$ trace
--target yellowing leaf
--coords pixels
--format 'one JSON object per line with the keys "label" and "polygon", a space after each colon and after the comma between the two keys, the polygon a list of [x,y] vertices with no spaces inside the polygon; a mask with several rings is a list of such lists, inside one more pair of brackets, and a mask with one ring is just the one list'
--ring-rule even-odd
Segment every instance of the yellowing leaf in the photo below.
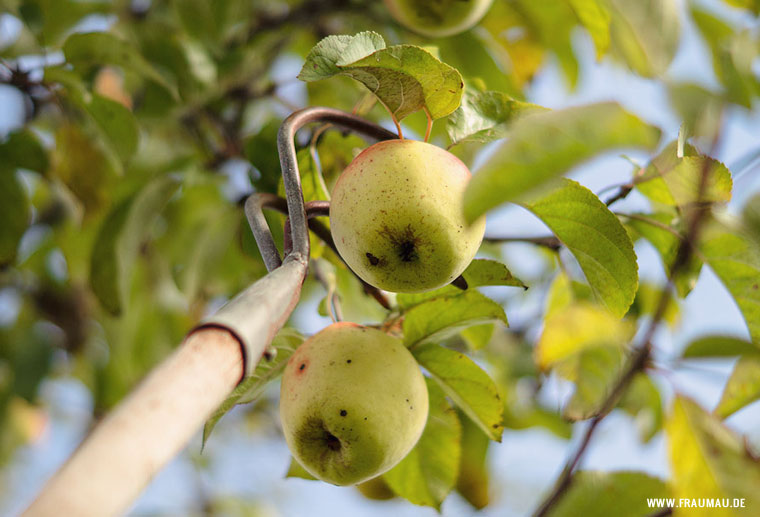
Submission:
{"label": "yellowing leaf", "polygon": [[565,408],[565,416],[573,420],[584,419],[597,414],[618,377],[624,363],[625,351],[633,333],[632,325],[611,315],[607,311],[589,304],[580,304],[571,306],[547,319],[543,330],[535,349],[536,362],[541,369],[546,370],[552,369],[564,378],[575,383],[576,388],[573,396]]}
{"label": "yellowing leaf", "polygon": [[726,427],[714,416],[708,413],[692,400],[679,395],[674,402],[671,414],[665,424],[672,474],[673,497],[677,499],[724,499],[744,498],[745,508],[676,508],[673,513],[677,517],[725,517],[741,515],[753,516],[760,505],[760,463],[748,454],[740,437]]}
{"label": "yellowing leaf", "polygon": [[760,399],[760,356],[752,354],[744,357],[740,357],[734,368],[732,373],[727,382],[720,400],[715,410],[715,414],[722,418],[725,418],[746,406]]}

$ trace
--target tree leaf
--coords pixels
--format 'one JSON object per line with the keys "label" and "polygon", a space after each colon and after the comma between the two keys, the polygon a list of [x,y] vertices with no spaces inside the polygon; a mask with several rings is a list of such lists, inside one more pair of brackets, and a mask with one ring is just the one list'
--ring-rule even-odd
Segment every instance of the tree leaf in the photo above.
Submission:
{"label": "tree leaf", "polygon": [[608,472],[588,471],[579,471],[573,475],[573,481],[566,493],[548,515],[552,517],[573,517],[581,515],[585,517],[605,517],[611,515],[618,517],[639,517],[653,513],[647,503],[648,499],[670,497],[670,491],[664,481],[643,472],[623,471]]}
{"label": "tree leaf", "polygon": [[459,296],[476,287],[489,286],[512,286],[527,289],[526,285],[518,278],[514,277],[507,267],[500,262],[488,259],[474,259],[462,274],[468,285],[468,291],[464,291],[454,286],[449,285],[442,288],[422,293],[399,293],[396,300],[401,309],[408,309],[425,301],[446,296]]}
{"label": "tree leaf", "polygon": [[120,103],[97,94],[92,94],[85,103],[86,109],[96,122],[110,146],[124,163],[130,160],[137,150],[139,135],[137,123],[130,110],[125,107]]}
{"label": "tree leaf", "polygon": [[725,418],[748,405],[760,399],[760,355],[756,354],[740,357],[733,370],[727,382],[718,405],[715,410],[715,414],[721,418]]}
{"label": "tree leaf", "polygon": [[693,22],[712,53],[714,73],[724,88],[726,97],[732,102],[751,109],[753,97],[758,93],[757,79],[751,65],[758,54],[758,50],[754,36],[747,30],[735,30],[733,25],[702,8],[694,2],[690,2],[688,7]]}
{"label": "tree leaf", "polygon": [[735,228],[713,219],[704,230],[699,249],[702,258],[710,267],[728,290],[740,309],[747,325],[752,341],[756,344],[760,342],[760,248],[743,233],[740,228]]}
{"label": "tree leaf", "polygon": [[[292,328],[286,327],[278,332],[271,343],[269,349],[275,356],[270,359],[260,361],[251,375],[240,383],[211,416],[204,425],[202,440],[202,449],[207,441],[212,431],[220,419],[236,405],[253,402],[261,396],[269,382],[279,377],[283,372],[290,357],[305,339],[299,332]],[[291,478],[291,471],[294,464],[305,470],[293,459],[287,476]],[[310,474],[306,479],[315,479]],[[305,477],[300,474],[295,477]]]}
{"label": "tree leaf", "polygon": [[643,122],[614,103],[600,103],[589,105],[533,114],[520,118],[511,125],[510,136],[494,153],[473,177],[465,192],[465,215],[468,221],[472,222],[491,209],[507,201],[514,201],[598,154],[615,149],[632,147],[652,149],[657,145],[660,135],[659,130]]}
{"label": "tree leaf", "polygon": [[741,355],[756,355],[760,356],[760,347],[756,346],[752,343],[743,339],[731,336],[715,335],[699,337],[686,346],[681,355],[683,359],[700,358],[725,357],[731,357]]}
{"label": "tree leaf", "polygon": [[671,0],[642,0],[635,2],[623,0],[612,0],[611,37],[611,50],[613,55],[626,64],[634,72],[645,77],[654,77],[664,73],[676,54],[680,38],[680,24],[677,3]]}
{"label": "tree leaf", "polygon": [[[288,478],[298,478],[308,480],[318,481],[318,479],[308,472],[295,458],[291,457],[291,459],[289,467],[285,477]],[[204,443],[205,441],[205,426],[204,428]]]}
{"label": "tree leaf", "polygon": [[544,329],[536,345],[534,354],[539,368],[543,370],[554,370],[562,377],[576,384],[576,389],[565,410],[565,416],[573,420],[584,419],[597,414],[602,403],[607,397],[623,366],[626,348],[633,334],[633,329],[630,323],[617,318],[601,308],[587,303],[578,303],[555,313],[545,321]]}
{"label": "tree leaf", "polygon": [[384,40],[378,33],[363,32],[353,36],[329,36],[320,41],[306,57],[306,61],[298,77],[307,82],[329,78],[338,75],[346,75],[360,82],[370,89],[391,112],[398,121],[423,108],[427,109],[433,119],[444,117],[453,112],[460,104],[463,88],[462,76],[456,70],[441,62],[427,50],[411,45],[399,45],[386,48]]}
{"label": "tree leaf", "polygon": [[612,314],[621,317],[626,313],[634,299],[638,283],[638,267],[631,240],[621,223],[591,191],[571,180],[563,179],[556,188],[538,199],[523,205],[542,220],[574,255],[580,265],[595,296]]}
{"label": "tree leaf", "polygon": [[458,472],[461,452],[461,426],[455,410],[448,403],[442,390],[431,379],[426,378],[429,397],[429,412],[426,426],[417,444],[401,462],[384,474],[383,478],[393,492],[414,504],[430,506],[440,510],[440,505],[455,485]]}
{"label": "tree leaf", "polygon": [[664,416],[660,392],[650,376],[644,373],[639,373],[635,377],[619,401],[618,406],[632,416],[639,433],[640,438],[643,443],[649,442],[662,428],[664,420]]}
{"label": "tree leaf", "polygon": [[173,84],[160,73],[138,52],[136,47],[125,41],[109,33],[103,32],[92,32],[88,33],[75,33],[68,37],[63,46],[63,51],[67,61],[76,67],[86,65],[100,65],[107,64],[116,65],[132,71],[156,83],[166,89],[174,98],[178,99],[177,86]]}
{"label": "tree leaf", "polygon": [[[722,424],[718,418],[710,414],[689,398],[677,396],[665,425],[671,466],[673,495],[676,499],[697,497],[704,499],[744,498],[746,510],[742,514],[751,514],[760,504],[760,493],[757,489],[760,484],[760,463],[748,454],[741,438]],[[698,514],[714,516],[736,516],[738,510],[710,508]],[[675,515],[697,515],[695,510],[683,511],[676,510]]]}
{"label": "tree leaf", "polygon": [[503,309],[500,305],[477,291],[469,289],[458,296],[447,296],[435,298],[416,305],[406,312],[403,324],[404,342],[407,347],[412,348],[424,343],[440,341],[470,326],[500,321],[507,325],[507,319]]}
{"label": "tree leaf", "polygon": [[0,269],[15,262],[19,243],[31,221],[31,208],[26,192],[18,179],[14,170],[8,168],[4,163],[0,162],[0,219],[2,223],[0,227]]}
{"label": "tree leaf", "polygon": [[[677,151],[677,141],[673,141],[642,171],[634,179],[638,190],[654,202],[670,206],[683,206],[698,202],[727,202],[731,199],[732,181],[730,171],[721,162],[700,154],[693,146],[685,145],[683,151],[683,157],[679,157]],[[707,184],[700,200],[698,197],[702,177],[708,167]]]}
{"label": "tree leaf", "polygon": [[91,254],[90,267],[90,284],[95,294],[105,309],[116,316],[121,313],[127,294],[133,265],[143,241],[147,236],[151,226],[163,207],[179,187],[179,183],[169,175],[158,177],[150,182],[138,193],[120,204],[109,214],[100,228]]}
{"label": "tree leaf", "polygon": [[45,174],[49,166],[47,153],[36,135],[28,129],[20,129],[10,133],[7,137],[4,142],[0,143],[0,162],[6,169],[13,170],[18,168],[30,170],[43,174]]}
{"label": "tree leaf", "polygon": [[[630,214],[634,217],[628,219],[626,226],[645,239],[657,250],[666,272],[670,276],[672,266],[676,259],[682,239],[663,227],[669,227],[681,235],[681,227],[682,220],[673,214],[664,212],[657,212],[649,214]],[[674,279],[677,292],[684,299],[695,286],[701,272],[702,262],[694,253],[688,263]]]}
{"label": "tree leaf", "polygon": [[472,419],[489,438],[500,442],[503,429],[502,415],[503,411],[503,402],[495,383],[484,370],[464,354],[433,344],[412,349],[413,354],[421,366],[425,368],[448,396],[468,417]]}
{"label": "tree leaf", "polygon": [[745,229],[750,236],[754,239],[756,244],[760,247],[760,194],[757,194],[748,199],[743,208],[742,215],[742,222]]}
{"label": "tree leaf", "polygon": [[447,119],[446,131],[451,141],[451,146],[464,142],[472,142],[487,143],[507,136],[509,123],[522,115],[536,111],[541,111],[545,109],[537,105],[516,100],[504,93],[496,91],[472,92],[471,89],[466,89],[461,104]]}
{"label": "tree leaf", "polygon": [[597,61],[606,53],[610,44],[610,33],[611,15],[608,3],[604,0],[570,0],[570,5],[580,21],[589,33],[594,43],[596,50]]}
{"label": "tree leaf", "polygon": [[489,473],[486,459],[490,441],[487,435],[481,432],[477,425],[463,413],[459,413],[459,420],[462,425],[461,450],[461,456],[456,488],[462,497],[477,509],[481,509],[489,505]]}
{"label": "tree leaf", "polygon": [[57,129],[55,147],[52,154],[52,164],[51,173],[61,181],[76,197],[83,205],[86,217],[97,215],[103,208],[110,204],[113,186],[116,182],[118,176],[109,157],[97,141],[83,131],[82,127],[71,124],[65,124]]}

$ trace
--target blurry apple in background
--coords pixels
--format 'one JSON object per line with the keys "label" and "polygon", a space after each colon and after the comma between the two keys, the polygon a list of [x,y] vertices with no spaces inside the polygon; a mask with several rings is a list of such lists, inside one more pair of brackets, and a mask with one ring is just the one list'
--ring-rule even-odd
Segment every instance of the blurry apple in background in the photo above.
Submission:
{"label": "blurry apple in background", "polygon": [[395,20],[412,31],[431,38],[444,37],[455,35],[471,28],[486,14],[493,0],[385,0],[385,4]]}

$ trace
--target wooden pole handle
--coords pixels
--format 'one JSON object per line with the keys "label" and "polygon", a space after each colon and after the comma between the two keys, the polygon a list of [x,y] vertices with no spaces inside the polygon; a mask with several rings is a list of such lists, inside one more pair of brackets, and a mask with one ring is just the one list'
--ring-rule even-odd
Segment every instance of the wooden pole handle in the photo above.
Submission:
{"label": "wooden pole handle", "polygon": [[239,382],[243,373],[243,356],[240,342],[229,332],[223,329],[205,328],[192,333],[181,346],[149,375],[119,406],[100,423],[61,469],[56,473],[33,503],[22,515],[26,517],[50,517],[55,516],[100,517],[124,514],[152,477],[181,450],[200,426],[218,407]]}

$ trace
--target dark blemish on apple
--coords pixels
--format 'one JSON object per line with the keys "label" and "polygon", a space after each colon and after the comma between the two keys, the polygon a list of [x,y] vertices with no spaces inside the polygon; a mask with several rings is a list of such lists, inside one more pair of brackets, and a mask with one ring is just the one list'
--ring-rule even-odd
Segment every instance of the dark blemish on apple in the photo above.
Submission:
{"label": "dark blemish on apple", "polygon": [[351,361],[353,360],[349,359],[346,361],[348,365],[349,364],[353,362]]}
{"label": "dark blemish on apple", "polygon": [[299,366],[299,370],[301,370],[301,371],[305,369],[306,365],[307,364],[303,363]]}
{"label": "dark blemish on apple", "polygon": [[372,266],[376,266],[379,264],[380,260],[372,254],[368,252],[365,254],[369,261]]}
{"label": "dark blemish on apple", "polygon": [[398,254],[400,259],[404,262],[412,262],[418,260],[418,255],[416,251],[416,247],[414,241],[404,241],[399,245]]}
{"label": "dark blemish on apple", "polygon": [[341,445],[340,441],[337,437],[330,433],[326,432],[325,440],[328,448],[334,451],[338,451],[341,449]]}
{"label": "dark blemish on apple", "polygon": [[367,419],[367,417],[364,417],[365,422]]}
{"label": "dark blemish on apple", "polygon": [[498,427],[498,424],[493,424],[492,427],[494,429],[498,429],[499,425]]}
{"label": "dark blemish on apple", "polygon": [[344,417],[347,416],[347,411],[345,410],[340,410],[340,416]]}

